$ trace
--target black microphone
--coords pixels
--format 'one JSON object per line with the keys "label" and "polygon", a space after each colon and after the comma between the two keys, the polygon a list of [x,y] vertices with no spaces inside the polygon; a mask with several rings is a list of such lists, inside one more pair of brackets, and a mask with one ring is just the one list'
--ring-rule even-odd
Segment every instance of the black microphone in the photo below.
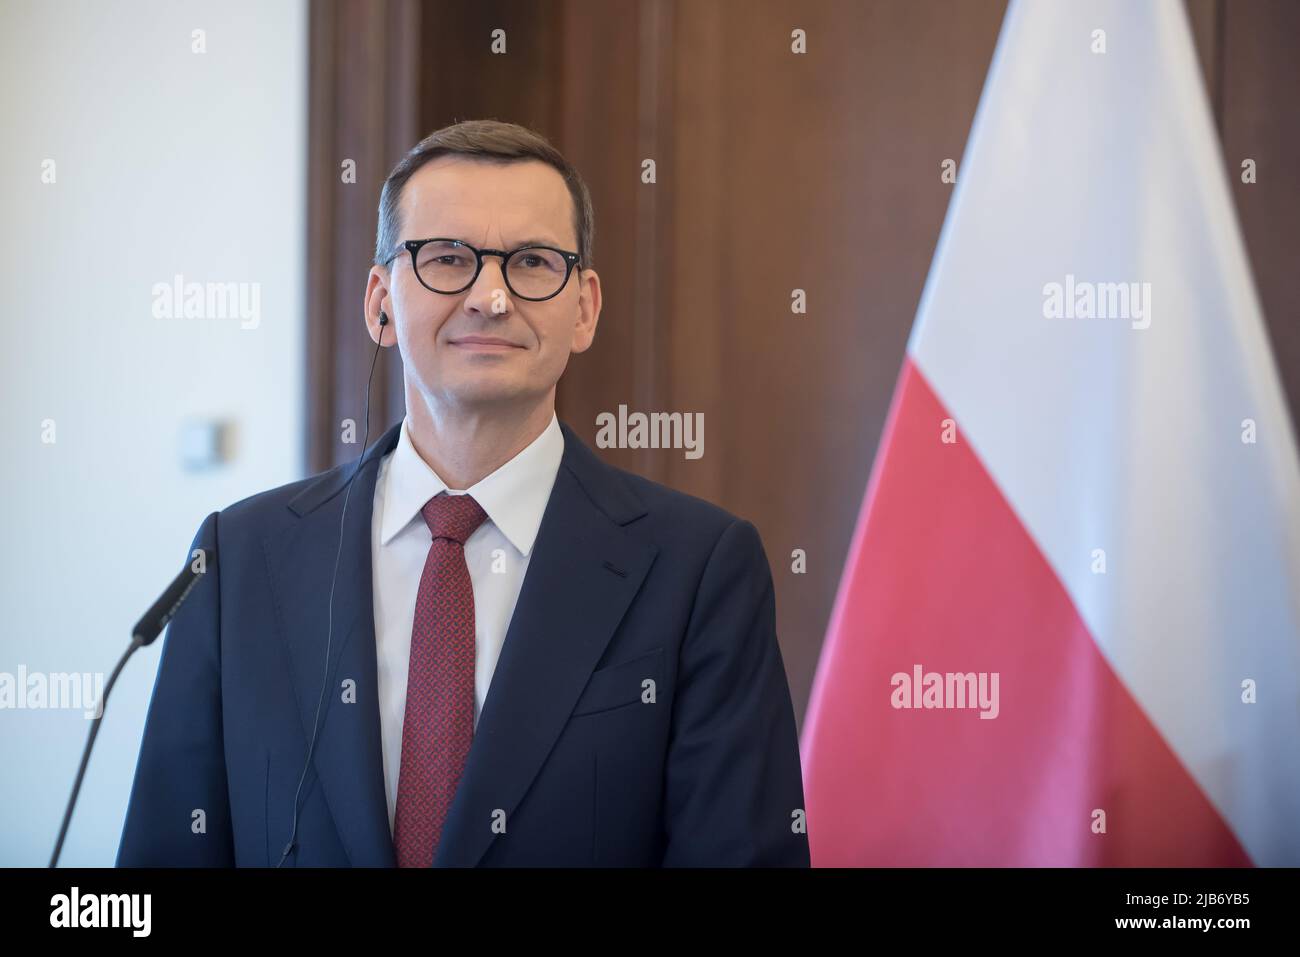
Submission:
{"label": "black microphone", "polygon": [[195,570],[195,562],[190,561],[134,627],[130,644],[111,674],[101,698],[96,707],[97,713],[94,718],[49,866],[56,867],[88,764],[89,758],[100,727],[109,694],[128,659],[139,648],[152,643],[171,620],[206,571],[207,561],[215,561],[216,553],[215,549],[205,551],[199,569]]}
{"label": "black microphone", "polygon": [[[138,622],[132,632],[133,641],[137,643],[137,647],[151,644],[174,616],[193,588],[205,573],[208,556],[205,549],[202,567],[198,572],[194,570],[194,562],[188,563],[158,599]],[[215,549],[211,553],[215,559]]]}
{"label": "black microphone", "polygon": [[313,758],[321,720],[321,714],[327,697],[329,674],[329,665],[333,625],[333,602],[343,544],[347,510],[353,483],[359,472],[367,450],[370,420],[370,396],[375,366],[382,343],[383,329],[390,321],[382,310],[379,317],[380,332],[377,338],[366,388],[365,411],[365,426],[362,449],[347,484],[341,512],[338,541],[328,601],[328,618],[327,639],[325,647],[325,671],[311,738],[295,795],[291,832],[289,838],[275,867],[280,868],[288,857],[297,847],[297,832],[302,788]]}

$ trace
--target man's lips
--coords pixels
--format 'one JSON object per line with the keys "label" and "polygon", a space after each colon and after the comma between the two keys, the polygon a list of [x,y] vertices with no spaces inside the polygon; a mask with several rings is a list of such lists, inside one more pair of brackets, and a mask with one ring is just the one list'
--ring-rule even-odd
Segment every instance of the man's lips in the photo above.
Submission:
{"label": "man's lips", "polygon": [[498,337],[488,336],[467,336],[450,340],[450,345],[477,351],[508,351],[523,348],[523,347]]}

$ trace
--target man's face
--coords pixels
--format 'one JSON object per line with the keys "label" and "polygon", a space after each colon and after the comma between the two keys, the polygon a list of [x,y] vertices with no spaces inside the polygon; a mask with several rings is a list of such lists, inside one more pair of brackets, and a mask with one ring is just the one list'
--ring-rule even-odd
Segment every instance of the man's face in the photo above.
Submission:
{"label": "man's face", "polygon": [[[391,318],[383,339],[398,343],[408,381],[432,408],[465,408],[517,403],[551,394],[572,353],[585,351],[592,342],[600,306],[599,280],[594,271],[574,269],[560,294],[539,303],[515,297],[505,284],[502,258],[488,255],[473,286],[455,295],[438,294],[422,286],[413,269],[409,252],[403,249],[388,267],[372,267],[365,311],[373,340],[378,338],[380,308]],[[549,165],[532,160],[501,164],[481,162],[459,156],[443,156],[423,166],[408,181],[403,191],[400,239],[455,238],[476,247],[509,250],[534,243],[577,252],[572,200],[561,174]]]}

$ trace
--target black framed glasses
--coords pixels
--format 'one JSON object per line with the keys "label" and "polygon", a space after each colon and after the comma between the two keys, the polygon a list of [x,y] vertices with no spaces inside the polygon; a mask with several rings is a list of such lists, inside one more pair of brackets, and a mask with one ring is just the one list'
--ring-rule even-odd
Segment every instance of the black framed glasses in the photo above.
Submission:
{"label": "black framed glasses", "polygon": [[[409,252],[416,277],[424,287],[436,293],[451,295],[463,292],[472,286],[481,271],[485,256],[497,256],[503,260],[502,269],[506,284],[513,295],[528,301],[543,301],[558,295],[566,286],[573,268],[580,262],[578,253],[542,245],[524,246],[509,252],[495,249],[479,249],[459,240],[447,237],[404,241],[401,247]],[[388,266],[401,250],[394,252],[384,264]]]}

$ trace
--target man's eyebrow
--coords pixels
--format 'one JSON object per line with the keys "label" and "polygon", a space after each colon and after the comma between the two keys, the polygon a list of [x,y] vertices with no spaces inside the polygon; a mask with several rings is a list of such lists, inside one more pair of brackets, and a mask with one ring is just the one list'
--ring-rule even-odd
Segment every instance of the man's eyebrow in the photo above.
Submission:
{"label": "man's eyebrow", "polygon": [[[548,246],[556,248],[564,248],[563,245],[554,239],[533,237],[520,241],[509,247],[509,249],[515,249],[532,246]],[[454,239],[469,245],[477,245],[465,239],[456,233],[439,234],[446,238]]]}
{"label": "man's eyebrow", "polygon": [[560,248],[560,243],[554,239],[542,238],[530,238],[518,242],[510,248],[520,248],[530,246],[550,246]]}

